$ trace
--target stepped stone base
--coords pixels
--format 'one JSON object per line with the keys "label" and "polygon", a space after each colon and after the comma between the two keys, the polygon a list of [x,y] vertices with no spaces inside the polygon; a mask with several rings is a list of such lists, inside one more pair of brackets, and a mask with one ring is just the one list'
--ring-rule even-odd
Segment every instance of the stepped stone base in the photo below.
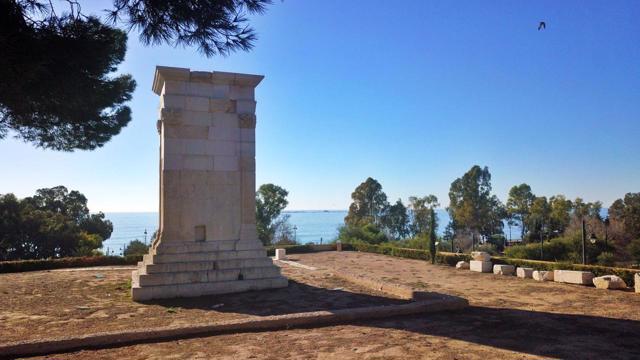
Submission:
{"label": "stepped stone base", "polygon": [[166,245],[161,242],[157,248],[152,248],[138,265],[138,269],[132,272],[132,300],[137,301],[181,297],[193,297],[286,287],[288,283],[287,279],[281,275],[280,270],[267,255],[266,251],[258,241],[221,241],[180,243],[176,245]]}

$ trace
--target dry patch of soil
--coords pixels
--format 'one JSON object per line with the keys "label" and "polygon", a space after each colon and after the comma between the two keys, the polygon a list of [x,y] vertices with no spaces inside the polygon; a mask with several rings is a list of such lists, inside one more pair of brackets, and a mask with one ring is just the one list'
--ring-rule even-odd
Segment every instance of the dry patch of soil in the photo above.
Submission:
{"label": "dry patch of soil", "polygon": [[114,269],[67,271],[47,271],[0,275],[0,343],[20,340],[49,338],[54,337],[172,325],[184,325],[215,322],[240,318],[322,310],[332,310],[364,306],[393,304],[406,302],[344,281],[334,276],[328,271],[311,271],[284,265],[282,273],[290,279],[290,287],[281,289],[185,299],[160,300],[146,303],[134,303],[130,297],[130,282],[131,270]]}
{"label": "dry patch of soil", "polygon": [[[55,359],[168,359],[438,359],[640,359],[640,295],[631,292],[598,290],[593,288],[552,283],[540,283],[530,280],[456,270],[450,267],[429,265],[422,261],[402,259],[372,254],[349,252],[325,252],[295,256],[301,263],[319,268],[318,273],[328,274],[338,269],[435,291],[467,298],[473,306],[461,311],[363,322],[359,324],[269,332],[234,334],[148,344],[56,355]],[[305,270],[304,276],[314,273]],[[319,297],[315,301],[325,300]]]}

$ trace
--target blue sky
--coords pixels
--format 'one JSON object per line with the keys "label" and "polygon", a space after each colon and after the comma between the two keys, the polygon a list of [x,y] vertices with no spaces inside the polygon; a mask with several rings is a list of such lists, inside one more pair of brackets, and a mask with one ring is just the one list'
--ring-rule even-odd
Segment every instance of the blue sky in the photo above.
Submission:
{"label": "blue sky", "polygon": [[[104,148],[90,152],[63,153],[40,149],[13,139],[0,141],[0,155],[5,171],[0,178],[0,193],[12,192],[21,197],[31,195],[36,189],[62,184],[87,194],[91,211],[156,211],[158,202],[158,137],[155,128],[158,97],[150,91],[155,65],[188,67],[194,70],[213,70],[264,74],[265,78],[257,90],[257,184],[272,182],[289,190],[290,209],[347,209],[352,190],[369,175],[380,181],[390,200],[434,193],[446,207],[449,184],[475,164],[490,166],[495,193],[505,202],[509,187],[526,181],[536,194],[549,196],[559,193],[592,201],[601,200],[606,206],[626,193],[640,190],[640,1],[408,1],[403,3],[378,1],[278,1],[252,23],[259,35],[254,51],[207,59],[191,48],[145,47],[139,43],[135,32],[130,33],[129,50],[120,71],[131,73],[139,84],[131,104],[134,120]],[[109,2],[93,2],[82,7],[85,14],[109,7]],[[538,21],[546,20],[547,30],[537,31]]]}

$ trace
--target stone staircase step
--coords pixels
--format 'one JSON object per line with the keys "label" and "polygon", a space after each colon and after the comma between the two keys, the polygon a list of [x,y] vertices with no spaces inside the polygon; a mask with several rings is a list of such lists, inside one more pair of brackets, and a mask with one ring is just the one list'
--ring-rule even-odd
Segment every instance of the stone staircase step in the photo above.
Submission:
{"label": "stone staircase step", "polygon": [[150,286],[158,286],[197,283],[224,282],[250,280],[266,278],[272,278],[280,276],[280,268],[272,265],[270,266],[215,270],[162,273],[144,274],[138,273],[133,275],[138,285],[143,287]]}

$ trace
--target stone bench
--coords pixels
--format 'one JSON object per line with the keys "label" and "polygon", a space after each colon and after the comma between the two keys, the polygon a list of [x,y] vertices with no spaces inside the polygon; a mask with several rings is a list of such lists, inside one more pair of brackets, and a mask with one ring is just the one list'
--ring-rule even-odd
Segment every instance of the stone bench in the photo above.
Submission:
{"label": "stone bench", "polygon": [[533,274],[534,270],[533,268],[519,267],[518,266],[516,273],[517,277],[522,278],[533,278]]}
{"label": "stone bench", "polygon": [[493,266],[493,273],[497,275],[513,275],[515,270],[515,266],[511,265],[497,264]]}
{"label": "stone bench", "polygon": [[593,272],[583,271],[561,270],[554,270],[554,280],[555,282],[575,284],[584,285],[592,285],[592,283],[594,276]]}
{"label": "stone bench", "polygon": [[492,262],[488,261],[483,261],[471,260],[470,263],[470,270],[476,272],[486,273],[490,273],[492,270]]}
{"label": "stone bench", "polygon": [[541,271],[535,270],[537,271],[533,271],[532,276],[533,279],[537,281],[553,281],[554,279],[554,272],[552,271]]}

